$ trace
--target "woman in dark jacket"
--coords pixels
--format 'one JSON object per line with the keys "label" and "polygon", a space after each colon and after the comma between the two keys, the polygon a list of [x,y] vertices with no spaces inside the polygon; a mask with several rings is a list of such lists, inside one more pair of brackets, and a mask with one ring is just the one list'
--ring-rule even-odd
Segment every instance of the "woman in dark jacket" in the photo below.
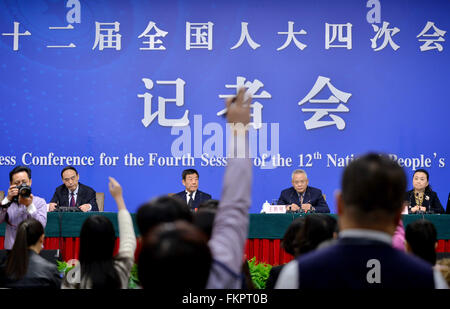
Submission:
{"label": "woman in dark jacket", "polygon": [[59,289],[61,284],[61,277],[57,270],[57,267],[40,256],[39,254],[42,248],[44,237],[44,229],[41,223],[34,219],[27,219],[19,224],[14,245],[0,271],[0,286],[8,288],[29,289],[36,288]]}
{"label": "woman in dark jacket", "polygon": [[414,172],[413,178],[413,189],[407,192],[406,196],[406,200],[410,206],[408,207],[408,211],[410,214],[419,213],[444,213],[444,209],[441,204],[436,192],[432,191],[429,182],[429,175],[427,171],[423,169],[419,169]]}

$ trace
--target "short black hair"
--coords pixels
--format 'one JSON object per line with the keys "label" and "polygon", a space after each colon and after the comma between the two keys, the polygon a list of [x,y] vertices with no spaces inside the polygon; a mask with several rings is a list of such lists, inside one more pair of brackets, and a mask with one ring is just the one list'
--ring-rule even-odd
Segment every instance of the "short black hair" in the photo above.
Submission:
{"label": "short black hair", "polygon": [[291,222],[286,231],[281,242],[281,247],[289,254],[294,256],[298,253],[296,253],[296,249],[298,246],[298,234],[303,226],[305,221],[305,216],[297,218],[295,220]]}
{"label": "short black hair", "polygon": [[205,235],[197,228],[190,223],[183,221],[174,222],[161,224],[155,227],[144,240],[143,245],[138,258],[138,276],[141,286],[145,289],[177,289],[196,288],[204,289],[207,283],[212,263],[212,255]]}
{"label": "short black hair", "polygon": [[318,214],[311,214],[306,216],[304,223],[298,235],[296,253],[299,255],[307,253],[314,250],[324,241],[332,239],[335,231],[337,223],[336,219],[329,215],[320,213]]}
{"label": "short black hair", "polygon": [[13,176],[14,175],[21,172],[26,172],[30,180],[31,178],[31,169],[25,166],[16,166],[9,174],[9,179],[11,184]]}
{"label": "short black hair", "polygon": [[149,231],[160,223],[171,222],[178,220],[185,220],[192,223],[192,213],[185,201],[176,196],[162,196],[143,204],[138,209],[136,215],[136,222],[141,236],[145,236]]}
{"label": "short black hair", "polygon": [[205,210],[210,210],[217,211],[219,203],[219,201],[214,199],[210,199],[205,201],[201,203],[200,203],[197,209],[198,211]]}
{"label": "short black hair", "polygon": [[197,227],[210,239],[211,237],[214,224],[215,217],[217,212],[217,210],[207,209],[203,209],[203,210],[195,212],[193,216],[193,224]]}
{"label": "short black hair", "polygon": [[61,178],[63,178],[63,173],[68,170],[72,170],[75,171],[76,175],[78,175],[78,172],[75,167],[71,166],[66,166],[61,172]]}
{"label": "short black hair", "polygon": [[415,255],[432,264],[435,265],[436,261],[436,256],[435,245],[437,241],[437,232],[435,227],[432,222],[425,219],[421,219],[411,223],[406,226],[405,233],[405,238],[409,245],[412,251]]}
{"label": "short black hair", "polygon": [[185,169],[184,171],[183,169],[182,175],[182,179],[185,180],[187,175],[196,174],[198,178],[199,176],[198,172],[194,169]]}
{"label": "short black hair", "polygon": [[371,220],[367,215],[378,214],[385,216],[394,216],[403,206],[403,202],[407,184],[406,175],[403,169],[398,163],[387,156],[374,153],[370,153],[356,159],[350,163],[344,171],[341,184],[342,190],[342,198],[346,208],[350,209],[362,220]]}
{"label": "short black hair", "polygon": [[424,169],[418,169],[414,172],[413,177],[416,173],[421,172],[425,174],[427,178],[427,181],[429,181],[429,173]]}

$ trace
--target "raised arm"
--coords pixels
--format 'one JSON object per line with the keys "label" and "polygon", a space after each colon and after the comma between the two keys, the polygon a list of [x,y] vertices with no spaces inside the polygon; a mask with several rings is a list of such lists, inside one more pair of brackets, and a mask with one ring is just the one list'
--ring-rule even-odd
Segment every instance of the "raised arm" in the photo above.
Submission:
{"label": "raised arm", "polygon": [[[239,288],[236,285],[239,281],[243,259],[244,247],[247,238],[249,221],[248,214],[248,210],[251,204],[252,163],[248,156],[248,136],[246,130],[234,130],[233,134],[237,141],[233,143],[236,147],[245,146],[245,150],[231,148],[232,154],[244,155],[243,158],[229,158],[225,173],[222,190],[221,198],[214,223],[212,234],[209,244],[214,260],[207,287],[210,288]],[[244,101],[244,91],[240,90],[235,103],[231,105],[231,100],[227,101],[227,117],[229,123],[240,123],[246,126],[249,122],[249,116],[250,100]]]}

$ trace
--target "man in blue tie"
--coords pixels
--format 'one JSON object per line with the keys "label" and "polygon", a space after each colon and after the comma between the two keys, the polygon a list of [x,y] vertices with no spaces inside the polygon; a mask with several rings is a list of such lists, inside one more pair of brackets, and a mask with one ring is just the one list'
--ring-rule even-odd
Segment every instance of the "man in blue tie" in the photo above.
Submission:
{"label": "man in blue tie", "polygon": [[326,202],[320,189],[308,186],[308,180],[306,172],[301,169],[297,169],[292,174],[292,187],[286,189],[281,192],[278,202],[278,205],[286,205],[287,211],[297,212],[301,210],[305,212],[330,213],[330,211]]}
{"label": "man in blue tie", "polygon": [[199,176],[198,172],[194,169],[185,169],[182,174],[182,183],[185,188],[185,190],[175,194],[180,197],[184,201],[185,201],[191,210],[197,209],[200,204],[204,201],[211,199],[211,195],[204,192],[198,190],[199,182]]}

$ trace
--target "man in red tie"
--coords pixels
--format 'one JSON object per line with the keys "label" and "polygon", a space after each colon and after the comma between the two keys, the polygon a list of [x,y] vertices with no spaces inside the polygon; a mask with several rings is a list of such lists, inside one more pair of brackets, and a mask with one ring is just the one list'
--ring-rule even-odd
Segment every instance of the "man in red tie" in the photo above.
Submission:
{"label": "man in red tie", "polygon": [[82,212],[93,211],[98,211],[98,208],[96,200],[96,194],[95,190],[79,182],[79,175],[76,169],[71,166],[67,166],[62,170],[61,174],[63,185],[56,188],[54,195],[49,205],[49,211],[54,211],[57,205],[65,207],[78,207]]}

